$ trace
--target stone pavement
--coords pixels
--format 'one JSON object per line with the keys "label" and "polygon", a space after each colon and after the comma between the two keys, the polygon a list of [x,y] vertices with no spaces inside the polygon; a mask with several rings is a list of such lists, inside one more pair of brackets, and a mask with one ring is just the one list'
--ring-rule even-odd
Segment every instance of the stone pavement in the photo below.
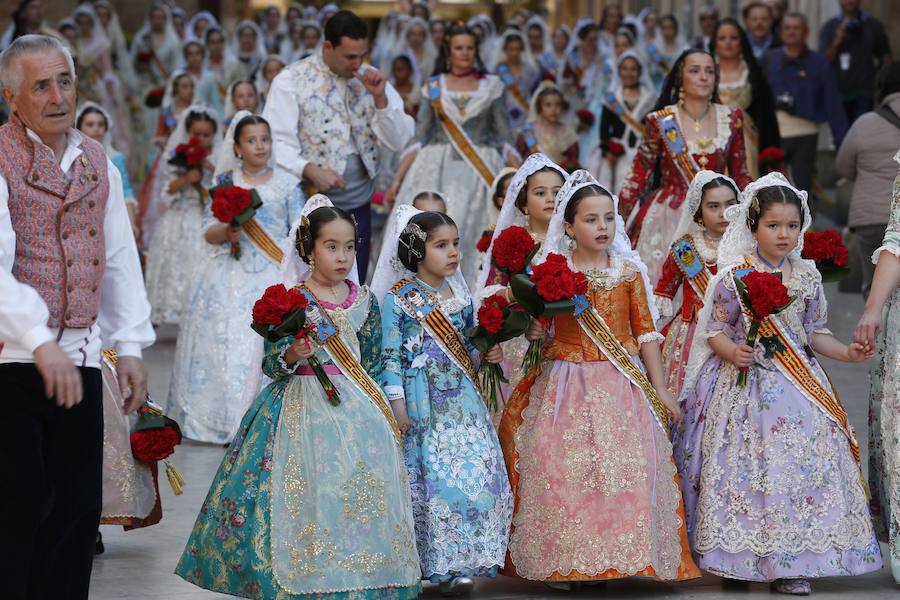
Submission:
{"label": "stone pavement", "polygon": [[[91,596],[93,600],[150,599],[195,600],[227,597],[199,589],[175,576],[173,572],[213,475],[224,453],[221,447],[187,442],[175,454],[175,462],[184,474],[187,484],[184,494],[174,499],[166,482],[161,482],[164,516],[161,524],[142,530],[124,532],[118,527],[102,527],[107,552],[95,560]],[[625,580],[587,589],[572,595],[582,598],[701,598],[711,600],[740,597],[782,596],[771,593],[767,585],[754,584],[741,588],[723,587],[719,578],[708,575],[697,581],[677,584],[668,584],[642,580]],[[865,466],[867,453],[867,405],[868,391],[867,366],[838,363],[823,359],[848,411],[851,422],[858,432]],[[888,570],[883,570],[857,578],[833,578],[815,581],[813,587],[815,596],[846,599],[851,598],[897,598],[898,591]],[[829,301],[829,326],[840,340],[848,342],[863,307],[861,296],[837,292],[837,284],[828,284],[826,288]],[[538,583],[499,577],[494,580],[477,580],[475,596],[487,599],[565,597],[563,593],[551,590]],[[173,331],[159,331],[162,341],[145,354],[151,373],[151,392],[162,401],[167,391],[174,351]],[[424,593],[425,597],[438,598],[437,589],[429,586]]]}

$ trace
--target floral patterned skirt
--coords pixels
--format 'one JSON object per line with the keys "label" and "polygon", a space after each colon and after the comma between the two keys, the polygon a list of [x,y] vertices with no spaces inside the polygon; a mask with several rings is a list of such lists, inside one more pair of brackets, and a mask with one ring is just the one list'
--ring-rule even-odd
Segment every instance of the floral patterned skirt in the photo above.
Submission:
{"label": "floral patterned skirt", "polygon": [[[440,389],[428,381],[423,370],[416,370],[417,376],[406,381],[406,401],[411,427],[403,439],[416,528],[416,540],[423,576],[434,582],[446,581],[456,576],[494,576],[503,562],[506,551],[513,508],[513,500],[496,433],[482,397],[467,378],[459,379],[459,385],[449,389]],[[413,393],[417,389],[426,393]]]}
{"label": "floral patterned skirt", "polygon": [[519,503],[510,544],[510,557],[519,576],[534,580],[595,580],[637,576],[649,576],[672,581],[700,576],[688,546],[681,495],[667,432],[659,426],[644,396],[608,361],[577,363],[557,360],[543,363],[543,371],[534,384],[514,441],[518,451]]}
{"label": "floral patterned skirt", "polygon": [[204,589],[254,599],[412,600],[420,594],[420,575],[413,540],[413,524],[400,452],[389,426],[377,408],[343,377],[331,376],[342,398],[339,406],[329,404],[314,377],[289,376],[266,387],[248,410],[213,481],[175,573]]}
{"label": "floral patterned skirt", "polygon": [[737,368],[714,357],[702,367],[695,389],[683,397],[682,420],[674,439],[676,460],[680,470],[691,539],[699,567],[721,576],[754,581],[861,574],[880,569],[882,565],[858,465],[853,458],[845,434],[773,367],[751,366],[746,388],[736,388]]}

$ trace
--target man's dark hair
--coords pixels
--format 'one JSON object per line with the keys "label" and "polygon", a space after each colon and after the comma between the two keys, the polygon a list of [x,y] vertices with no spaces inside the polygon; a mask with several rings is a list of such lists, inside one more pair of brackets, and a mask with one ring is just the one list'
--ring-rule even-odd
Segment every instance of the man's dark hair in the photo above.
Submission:
{"label": "man's dark hair", "polygon": [[324,39],[331,43],[332,47],[339,47],[342,37],[346,37],[354,40],[364,39],[368,39],[368,29],[364,21],[352,11],[342,10],[334,14],[327,22],[324,29]]}

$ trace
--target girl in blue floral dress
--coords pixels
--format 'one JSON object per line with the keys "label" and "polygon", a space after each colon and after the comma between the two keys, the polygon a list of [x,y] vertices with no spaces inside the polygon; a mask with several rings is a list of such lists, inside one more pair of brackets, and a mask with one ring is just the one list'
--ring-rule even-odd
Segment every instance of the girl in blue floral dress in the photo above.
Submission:
{"label": "girl in blue floral dress", "polygon": [[[250,599],[411,600],[420,593],[420,571],[415,549],[414,528],[399,432],[386,398],[372,379],[331,359],[333,339],[328,346],[311,345],[305,338],[266,342],[263,371],[275,381],[263,390],[250,407],[214,479],[175,573],[206,589]],[[381,345],[381,320],[377,302],[366,287],[358,285],[354,266],[356,231],[352,218],[319,194],[308,201],[291,232],[281,273],[286,288],[302,282],[303,290],[318,306],[306,309],[311,322],[331,322],[345,351],[367,372],[377,376]],[[315,354],[339,394],[340,404],[332,405],[307,362]]]}
{"label": "girl in blue floral dress", "polygon": [[[484,402],[473,382],[473,348],[462,333],[474,324],[473,303],[459,270],[459,234],[451,218],[439,213],[422,213],[408,205],[399,207],[393,233],[384,239],[400,241],[383,247],[372,288],[376,296],[383,299],[383,382],[404,438],[405,457],[416,527],[416,539],[423,576],[439,584],[443,593],[457,593],[472,590],[472,576],[495,576],[504,559],[512,514],[513,500],[499,443]],[[503,354],[497,346],[483,356],[486,361],[499,362]]]}

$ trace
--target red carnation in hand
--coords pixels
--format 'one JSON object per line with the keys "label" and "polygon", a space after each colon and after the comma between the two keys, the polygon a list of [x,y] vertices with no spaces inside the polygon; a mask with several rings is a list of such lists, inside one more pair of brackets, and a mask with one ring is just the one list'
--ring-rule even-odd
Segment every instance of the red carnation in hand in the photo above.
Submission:
{"label": "red carnation in hand", "polygon": [[246,189],[236,186],[229,186],[216,188],[213,194],[211,209],[214,215],[221,223],[232,224],[236,218],[250,208],[253,199],[250,191]]}
{"label": "red carnation in hand", "polygon": [[478,311],[478,322],[489,335],[496,335],[502,329],[503,323],[503,310],[493,305],[484,304]]}
{"label": "red carnation in hand", "polygon": [[821,232],[807,231],[804,235],[803,257],[815,261],[820,271],[826,270],[830,267],[846,267],[848,262],[848,251],[839,232],[835,229],[829,229]]}
{"label": "red carnation in hand", "polygon": [[785,286],[780,278],[774,274],[757,271],[751,271],[742,277],[742,281],[747,288],[748,308],[759,321],[763,319],[790,303],[791,299]]}
{"label": "red carnation in hand", "polygon": [[547,302],[554,302],[585,294],[588,286],[586,278],[583,273],[576,272],[569,268],[566,258],[558,254],[552,253],[547,256],[546,261],[533,267],[531,278],[535,285],[537,293]]}
{"label": "red carnation in hand", "polygon": [[581,123],[585,126],[589,127],[593,125],[595,121],[595,116],[593,112],[585,108],[582,108],[576,112],[577,117]]}
{"label": "red carnation in hand", "polygon": [[308,306],[308,300],[304,294],[296,289],[287,290],[283,284],[277,284],[267,288],[261,298],[255,303],[252,311],[253,323],[258,324],[277,326],[281,324],[285,316]]}
{"label": "red carnation in hand", "polygon": [[180,443],[181,436],[176,430],[169,427],[141,430],[132,431],[130,439],[133,455],[139,461],[145,463],[153,463],[168,458],[174,451],[175,446]]}
{"label": "red carnation in hand", "polygon": [[513,226],[507,228],[499,234],[494,242],[492,257],[493,262],[496,268],[510,275],[523,272],[535,248],[536,244],[532,237],[523,227]]}

